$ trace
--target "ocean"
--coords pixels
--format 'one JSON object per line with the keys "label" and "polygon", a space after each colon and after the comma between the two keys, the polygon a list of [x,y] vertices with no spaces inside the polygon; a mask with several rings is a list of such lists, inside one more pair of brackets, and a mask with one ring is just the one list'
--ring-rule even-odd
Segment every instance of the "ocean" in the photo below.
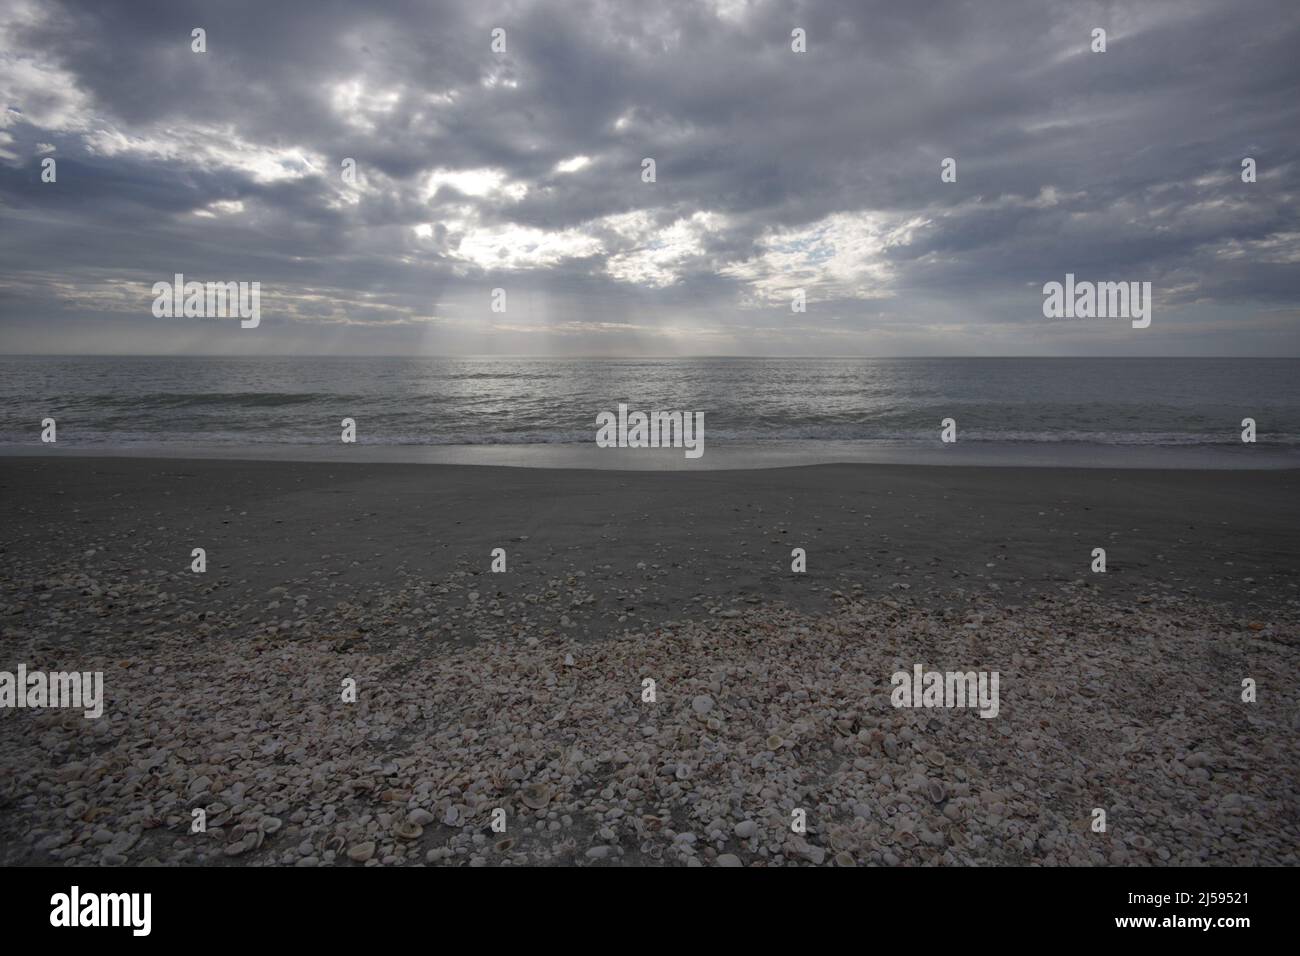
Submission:
{"label": "ocean", "polygon": [[[0,451],[7,453],[175,454],[226,457],[354,458],[626,467],[655,460],[653,467],[677,466],[681,453],[647,455],[595,448],[596,416],[625,402],[631,410],[705,412],[705,453],[699,462],[681,461],[679,467],[862,460],[1199,467],[1293,467],[1300,464],[1300,359],[992,358],[890,359],[782,359],[748,358],[618,359],[331,357],[32,357],[0,357]],[[41,445],[41,421],[57,420],[57,446]],[[355,446],[340,443],[342,418],[357,422]],[[940,443],[941,421],[955,419],[957,443]],[[1257,443],[1241,442],[1242,418],[1256,421]]]}

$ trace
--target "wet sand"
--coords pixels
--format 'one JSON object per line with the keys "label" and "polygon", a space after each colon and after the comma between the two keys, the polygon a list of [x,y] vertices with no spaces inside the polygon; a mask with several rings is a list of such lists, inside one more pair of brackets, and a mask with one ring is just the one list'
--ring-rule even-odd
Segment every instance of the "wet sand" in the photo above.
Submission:
{"label": "wet sand", "polygon": [[[626,625],[646,625],[699,608],[770,601],[809,611],[826,607],[834,589],[941,603],[983,593],[1012,604],[1075,582],[1101,596],[1129,601],[1156,594],[1203,598],[1242,611],[1300,607],[1300,471],[1245,472],[1127,471],[851,465],[691,474],[381,464],[0,458],[0,508],[6,564],[27,574],[73,567],[110,575],[177,574],[187,593],[265,617],[261,598],[270,587],[293,586],[313,605],[356,599],[412,577],[435,581],[461,569],[507,601],[556,576],[583,572],[592,598],[568,614],[574,636],[596,637]],[[210,567],[203,578],[189,574],[191,550],[205,547]],[[493,548],[505,548],[508,574],[488,576]],[[807,573],[791,574],[791,550],[807,550]],[[1091,573],[1092,549],[1106,549],[1107,573]],[[562,626],[538,611],[537,628]]]}

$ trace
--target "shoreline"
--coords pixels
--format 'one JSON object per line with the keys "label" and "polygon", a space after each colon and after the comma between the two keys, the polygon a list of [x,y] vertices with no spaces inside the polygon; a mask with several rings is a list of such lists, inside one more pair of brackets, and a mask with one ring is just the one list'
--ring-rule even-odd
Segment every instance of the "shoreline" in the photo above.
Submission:
{"label": "shoreline", "polygon": [[[1300,470],[1131,470],[842,464],[695,473],[394,463],[0,456],[0,518],[7,530],[6,563],[23,556],[31,565],[61,565],[88,551],[125,572],[145,568],[171,574],[187,570],[191,548],[202,546],[235,592],[249,594],[318,572],[359,593],[404,575],[442,575],[462,568],[496,582],[585,572],[602,585],[591,606],[607,624],[640,564],[655,568],[651,599],[635,601],[633,620],[647,624],[682,600],[779,600],[804,609],[825,609],[830,591],[859,588],[866,594],[989,592],[1010,600],[1050,592],[1069,582],[1125,600],[1161,591],[1239,606],[1284,607],[1300,605]],[[489,554],[499,546],[509,551],[509,575],[488,575]],[[790,572],[793,547],[807,549],[807,573]],[[1091,551],[1107,549],[1107,573],[1090,573]]]}
{"label": "shoreline", "polygon": [[1097,444],[1078,442],[1017,443],[974,441],[926,445],[908,442],[816,441],[707,444],[704,456],[689,460],[680,448],[633,449],[597,447],[593,444],[506,443],[482,445],[282,444],[271,443],[238,445],[170,443],[119,445],[77,445],[66,440],[60,444],[0,445],[0,458],[70,458],[270,462],[451,465],[608,471],[681,472],[756,470],[834,465],[1201,471],[1300,471],[1300,447],[1281,445],[1179,445]]}

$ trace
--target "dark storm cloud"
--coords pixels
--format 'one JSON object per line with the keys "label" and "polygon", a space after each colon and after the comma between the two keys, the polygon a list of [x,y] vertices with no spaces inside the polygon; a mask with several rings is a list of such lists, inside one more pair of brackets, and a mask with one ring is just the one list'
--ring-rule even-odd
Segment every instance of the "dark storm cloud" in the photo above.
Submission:
{"label": "dark storm cloud", "polygon": [[[89,321],[119,324],[124,352],[173,333],[148,324],[149,284],[178,272],[205,278],[260,280],[273,307],[268,329],[291,324],[295,349],[346,337],[350,348],[551,349],[540,337],[562,333],[564,350],[662,346],[659,351],[962,351],[967,340],[1014,352],[1027,340],[1061,352],[1123,348],[1115,334],[1053,328],[1041,317],[1041,284],[1069,272],[1099,280],[1151,280],[1157,290],[1161,349],[1220,351],[1226,333],[1240,351],[1297,352],[1300,228],[1296,199],[1300,13],[1292,2],[1048,3],[551,3],[135,2],[2,0],[0,34],[0,213],[6,221],[0,282],[0,331],[5,349],[67,348]],[[1218,324],[1192,323],[1176,343],[1178,309],[1212,309]],[[506,317],[487,310],[492,286],[514,296]],[[1242,157],[1259,161],[1259,183],[1240,182]],[[646,340],[610,339],[609,324],[640,329]],[[343,158],[356,159],[360,188],[341,182]],[[1108,52],[1088,51],[1093,27],[1108,30]],[[957,159],[958,183],[940,183],[939,162]],[[805,287],[810,311],[791,314],[790,292]],[[491,28],[507,30],[507,54],[489,51]],[[58,160],[58,183],[40,182],[43,157]],[[790,51],[791,28],[807,30],[809,52]],[[658,182],[641,183],[641,158],[656,158]],[[208,53],[190,52],[192,28],[206,29]]]}

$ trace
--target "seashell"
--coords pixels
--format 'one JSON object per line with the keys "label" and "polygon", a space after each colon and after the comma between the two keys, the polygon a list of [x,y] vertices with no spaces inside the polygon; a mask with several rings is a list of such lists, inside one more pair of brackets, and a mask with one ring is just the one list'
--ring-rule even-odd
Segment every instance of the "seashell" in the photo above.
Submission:
{"label": "seashell", "polygon": [[347,856],[353,861],[359,863],[364,863],[373,857],[376,847],[375,842],[365,842],[349,848]]}
{"label": "seashell", "polygon": [[228,844],[224,849],[225,855],[232,857],[239,856],[260,845],[257,839],[258,833],[245,833],[238,839]]}
{"label": "seashell", "polygon": [[535,810],[540,810],[547,806],[551,799],[552,794],[549,786],[543,783],[526,785],[521,791],[521,800],[528,807]]}
{"label": "seashell", "polygon": [[514,838],[506,838],[499,841],[494,845],[497,852],[504,853],[508,852],[514,845]]}
{"label": "seashell", "polygon": [[919,841],[915,833],[910,830],[903,830],[898,832],[897,837],[898,843],[903,846],[908,848],[915,847]]}
{"label": "seashell", "polygon": [[835,866],[844,867],[856,867],[856,862],[852,855],[845,851],[840,851],[834,857]]}
{"label": "seashell", "polygon": [[774,751],[780,748],[784,742],[780,735],[772,734],[765,741],[768,749]]}
{"label": "seashell", "polygon": [[852,832],[844,827],[835,826],[831,828],[828,835],[828,842],[833,850],[845,851],[854,846],[857,842]]}
{"label": "seashell", "polygon": [[419,824],[414,823],[408,822],[401,823],[394,827],[393,832],[398,839],[409,841],[418,839],[423,832],[423,827]]}
{"label": "seashell", "polygon": [[273,834],[281,828],[283,822],[278,818],[269,816],[262,819],[259,823],[259,830],[268,834]]}
{"label": "seashell", "polygon": [[942,802],[946,796],[946,791],[944,785],[939,780],[931,780],[927,786],[927,792],[931,800],[936,804]]}
{"label": "seashell", "polygon": [[946,764],[946,755],[941,750],[930,750],[926,755],[927,762],[934,766],[941,767]]}

